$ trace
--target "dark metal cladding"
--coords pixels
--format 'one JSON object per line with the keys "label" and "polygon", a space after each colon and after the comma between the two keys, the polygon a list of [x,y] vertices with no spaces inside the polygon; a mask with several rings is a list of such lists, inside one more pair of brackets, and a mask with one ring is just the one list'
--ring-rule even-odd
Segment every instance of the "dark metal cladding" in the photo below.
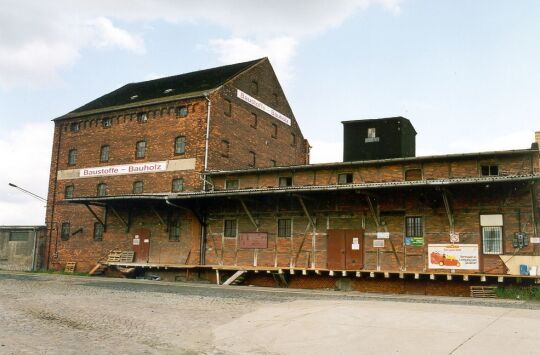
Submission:
{"label": "dark metal cladding", "polygon": [[403,117],[391,117],[388,118],[347,121],[343,121],[344,131],[344,140],[343,161],[350,161],[373,160],[381,159],[415,157],[415,137],[417,133],[409,120]]}

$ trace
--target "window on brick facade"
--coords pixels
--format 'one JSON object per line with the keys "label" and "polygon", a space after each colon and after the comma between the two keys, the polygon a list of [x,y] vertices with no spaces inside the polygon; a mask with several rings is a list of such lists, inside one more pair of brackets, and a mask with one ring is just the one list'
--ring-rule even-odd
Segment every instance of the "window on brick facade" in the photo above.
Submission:
{"label": "window on brick facade", "polygon": [[188,107],[184,105],[176,108],[176,115],[179,117],[186,117],[188,114]]}
{"label": "window on brick facade", "polygon": [[489,215],[480,215],[480,223],[482,230],[482,248],[484,254],[503,254],[503,214],[491,214]]}
{"label": "window on brick facade", "polygon": [[68,185],[65,187],[65,191],[64,198],[66,199],[73,198],[74,188],[74,186],[72,185]]}
{"label": "window on brick facade", "polygon": [[108,128],[112,127],[113,120],[112,119],[112,118],[107,117],[109,118],[104,118],[102,121],[102,125],[104,128]]}
{"label": "window on brick facade", "polygon": [[222,157],[229,157],[229,151],[230,145],[228,141],[226,140],[222,140],[221,143],[221,153]]}
{"label": "window on brick facade", "polygon": [[142,194],[144,189],[144,182],[142,181],[135,181],[133,184],[133,193],[136,194]]}
{"label": "window on brick facade", "polygon": [[292,177],[288,176],[284,177],[279,177],[279,187],[289,187],[293,185],[293,181]]}
{"label": "window on brick facade", "polygon": [[290,237],[292,234],[292,220],[290,219],[278,219],[278,237]]}
{"label": "window on brick facade", "polygon": [[341,173],[339,174],[338,175],[338,184],[348,184],[353,183],[353,174],[351,173]]}
{"label": "window on brick facade", "polygon": [[78,122],[72,122],[71,124],[70,122],[69,128],[71,132],[78,132],[80,129],[80,123]]}
{"label": "window on brick facade", "polygon": [[239,180],[237,179],[229,179],[225,180],[225,189],[228,190],[235,190],[239,189]]}
{"label": "window on brick facade", "polygon": [[180,154],[184,154],[185,152],[186,141],[186,137],[184,136],[180,136],[175,138],[175,154],[179,155]]}
{"label": "window on brick facade", "polygon": [[108,162],[109,160],[109,152],[110,148],[109,145],[102,145],[100,151],[100,162]]}
{"label": "window on brick facade", "polygon": [[136,153],[135,157],[138,159],[143,158],[145,157],[146,145],[146,141],[140,141],[136,143]]}
{"label": "window on brick facade", "polygon": [[103,240],[104,226],[103,224],[99,222],[95,222],[94,225],[93,235],[93,239],[96,241],[101,241]]}
{"label": "window on brick facade", "polygon": [[177,217],[170,220],[169,225],[169,241],[179,241],[180,239],[181,226],[180,222],[180,218]]}
{"label": "window on brick facade", "polygon": [[232,112],[232,108],[231,101],[227,99],[224,99],[224,114],[228,116],[231,116]]}
{"label": "window on brick facade", "polygon": [[141,112],[137,113],[137,122],[142,123],[147,122],[148,118],[148,114],[145,112]]}
{"label": "window on brick facade", "polygon": [[252,151],[250,151],[249,154],[250,157],[249,166],[254,167],[256,166],[256,153]]}
{"label": "window on brick facade", "polygon": [[61,240],[68,240],[70,236],[70,223],[68,222],[63,222],[61,225],[61,232],[60,234]]}
{"label": "window on brick facade", "polygon": [[252,118],[250,126],[253,128],[256,128],[258,123],[258,118],[257,114],[253,113],[252,112],[251,117],[252,115],[251,120]]}
{"label": "window on brick facade", "polygon": [[75,149],[70,149],[68,153],[68,165],[74,165],[76,164],[77,154],[77,150]]}
{"label": "window on brick facade", "polygon": [[107,185],[104,183],[100,183],[97,185],[96,192],[98,197],[106,196],[107,194]]}
{"label": "window on brick facade", "polygon": [[405,171],[405,181],[417,181],[422,179],[422,170],[420,169],[409,169]]}
{"label": "window on brick facade", "polygon": [[277,165],[277,164],[276,160],[270,160],[270,163],[272,167],[278,166]]}
{"label": "window on brick facade", "polygon": [[276,107],[279,103],[279,98],[278,94],[274,93],[273,96],[274,105],[276,105]]}
{"label": "window on brick facade", "polygon": [[172,192],[180,192],[184,190],[184,179],[182,178],[176,178],[172,180]]}
{"label": "window on brick facade", "polygon": [[278,128],[277,124],[273,123],[272,124],[272,132],[271,137],[273,138],[277,138],[278,132]]}
{"label": "window on brick facade", "polygon": [[502,254],[502,227],[498,226],[491,227],[482,227],[482,231],[483,253],[486,254]]}
{"label": "window on brick facade", "polygon": [[499,169],[498,165],[482,165],[481,168],[481,175],[484,176],[498,176],[499,174]]}
{"label": "window on brick facade", "polygon": [[224,222],[224,237],[229,238],[235,238],[237,234],[237,223],[236,219],[225,219]]}
{"label": "window on brick facade", "polygon": [[291,133],[291,144],[292,146],[296,146],[297,143],[296,136],[294,133]]}
{"label": "window on brick facade", "polygon": [[251,94],[256,95],[258,95],[259,91],[259,86],[257,81],[253,80],[251,83]]}
{"label": "window on brick facade", "polygon": [[406,237],[423,237],[423,217],[419,216],[413,216],[409,217],[406,217]]}

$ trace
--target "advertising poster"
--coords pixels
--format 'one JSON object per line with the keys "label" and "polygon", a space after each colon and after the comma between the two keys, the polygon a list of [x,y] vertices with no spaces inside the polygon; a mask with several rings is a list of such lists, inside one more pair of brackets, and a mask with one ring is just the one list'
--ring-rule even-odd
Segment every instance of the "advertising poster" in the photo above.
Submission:
{"label": "advertising poster", "polygon": [[479,270],[479,263],[478,244],[428,244],[428,269],[446,269],[469,270]]}

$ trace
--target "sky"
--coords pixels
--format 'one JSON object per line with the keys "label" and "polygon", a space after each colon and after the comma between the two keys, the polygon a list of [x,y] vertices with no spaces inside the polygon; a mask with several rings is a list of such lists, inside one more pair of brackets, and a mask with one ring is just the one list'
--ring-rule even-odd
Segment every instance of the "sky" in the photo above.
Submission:
{"label": "sky", "polygon": [[298,0],[233,0],[211,1],[135,0],[51,1],[0,0],[0,225],[44,224],[45,204],[9,186],[9,181],[42,196],[47,196],[53,128],[51,120],[125,84],[268,56],[274,67],[300,127],[312,146],[312,163],[342,161],[342,120],[403,116],[411,120],[417,132],[417,155],[424,155],[529,148],[540,125],[540,1],[456,0]]}

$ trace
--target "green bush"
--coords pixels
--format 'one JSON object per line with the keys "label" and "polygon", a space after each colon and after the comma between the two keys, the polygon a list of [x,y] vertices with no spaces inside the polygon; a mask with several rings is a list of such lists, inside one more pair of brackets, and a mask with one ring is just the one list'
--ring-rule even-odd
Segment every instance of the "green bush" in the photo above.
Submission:
{"label": "green bush", "polygon": [[532,300],[540,300],[540,286],[531,285],[529,286],[511,286],[497,287],[496,293],[499,298],[511,299]]}

